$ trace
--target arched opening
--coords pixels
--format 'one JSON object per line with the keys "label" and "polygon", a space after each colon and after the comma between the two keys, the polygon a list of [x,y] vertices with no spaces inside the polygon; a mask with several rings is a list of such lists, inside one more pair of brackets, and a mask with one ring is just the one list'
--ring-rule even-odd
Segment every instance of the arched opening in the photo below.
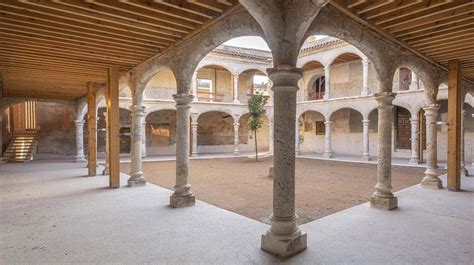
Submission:
{"label": "arched opening", "polygon": [[[126,109],[120,108],[119,112],[120,130],[119,128],[120,136],[120,153],[129,154],[131,149],[131,115],[131,111]],[[102,107],[98,108],[97,119],[97,152],[100,153],[105,154],[106,150],[106,139],[107,135],[106,130],[106,108]],[[87,134],[84,134],[84,141],[85,149],[87,149]],[[87,132],[87,121],[84,124],[84,131]]]}
{"label": "arched opening", "polygon": [[324,115],[318,112],[309,110],[300,115],[299,121],[300,123],[299,140],[300,144],[299,148],[301,153],[320,153],[324,152],[325,123],[325,119]]}
{"label": "arched opening", "polygon": [[331,64],[329,69],[330,73],[329,77],[330,91],[331,98],[345,97],[352,96],[356,96],[360,95],[363,85],[363,71],[362,58],[358,55],[354,53],[343,53],[335,58]]}
{"label": "arched opening", "polygon": [[303,66],[303,80],[309,79],[306,86],[306,91],[305,91],[303,100],[309,101],[312,100],[319,100],[324,98],[325,93],[325,89],[326,83],[325,85],[324,66],[320,62],[316,61],[310,61]]}
{"label": "arched opening", "polygon": [[[250,116],[248,113],[241,116],[239,120],[240,127],[239,128],[239,148],[241,152],[255,151],[255,137],[252,131],[248,127],[248,121]],[[263,115],[261,119],[262,123],[261,128],[257,130],[257,144],[259,152],[265,151],[269,151],[270,144],[269,133],[269,120],[267,116]]]}
{"label": "arched opening", "polygon": [[332,123],[331,126],[331,131],[332,143],[331,141],[332,150],[335,154],[350,155],[361,156],[363,149],[362,141],[363,137],[363,122],[362,124],[363,117],[361,113],[353,109],[348,108],[344,108],[336,111],[331,115],[330,119]]}
{"label": "arched opening", "polygon": [[199,115],[198,120],[197,137],[198,153],[225,153],[233,151],[234,139],[234,121],[233,116],[225,112],[215,111],[210,111]]}
{"label": "arched opening", "polygon": [[197,78],[196,83],[197,96],[199,101],[210,102],[232,102],[233,90],[232,91],[233,81],[233,76],[230,71],[223,67],[218,65],[207,65],[197,71]]}
{"label": "arched opening", "polygon": [[0,126],[1,132],[0,136],[1,144],[1,152],[5,159],[18,159],[18,161],[26,161],[34,158],[39,159],[54,156],[73,156],[75,153],[75,128],[74,124],[75,116],[75,112],[69,107],[58,103],[50,102],[24,101],[25,102],[12,105],[7,108],[1,113]]}
{"label": "arched opening", "polygon": [[238,77],[238,91],[239,95],[238,98],[241,103],[247,103],[250,97],[255,94],[261,94],[265,96],[269,97],[270,93],[269,80],[267,76],[262,71],[253,69],[248,69],[241,73]]}
{"label": "arched opening", "polygon": [[151,79],[147,84],[144,93],[144,98],[149,99],[173,100],[173,94],[176,94],[177,88],[176,80],[174,75],[172,71],[168,70],[163,70],[154,75]]}
{"label": "arched opening", "polygon": [[393,90],[394,92],[405,91],[411,91],[424,90],[424,86],[422,81],[420,80],[419,80],[418,76],[414,71],[410,69],[405,67],[401,67],[395,72],[393,80]]}
{"label": "arched opening", "polygon": [[176,110],[161,110],[153,112],[147,115],[146,119],[146,154],[151,156],[162,155],[174,155],[176,152]]}

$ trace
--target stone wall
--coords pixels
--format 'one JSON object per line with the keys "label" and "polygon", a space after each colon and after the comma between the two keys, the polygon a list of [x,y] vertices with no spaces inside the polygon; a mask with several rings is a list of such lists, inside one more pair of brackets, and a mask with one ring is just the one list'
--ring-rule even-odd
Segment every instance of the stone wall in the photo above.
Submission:
{"label": "stone wall", "polygon": [[153,77],[149,82],[146,87],[145,92],[145,99],[162,99],[173,100],[172,94],[176,94],[177,90],[177,86],[175,78],[172,72],[168,70],[169,71],[164,71],[160,72]]}
{"label": "stone wall", "polygon": [[37,115],[38,143],[37,144],[37,154],[59,155],[66,156],[72,156],[76,154],[75,137],[74,113],[70,109],[55,103],[48,103],[38,102],[36,111]]}
{"label": "stone wall", "polygon": [[174,155],[176,152],[176,110],[163,110],[161,111],[153,112],[146,117],[146,149],[147,155]]}

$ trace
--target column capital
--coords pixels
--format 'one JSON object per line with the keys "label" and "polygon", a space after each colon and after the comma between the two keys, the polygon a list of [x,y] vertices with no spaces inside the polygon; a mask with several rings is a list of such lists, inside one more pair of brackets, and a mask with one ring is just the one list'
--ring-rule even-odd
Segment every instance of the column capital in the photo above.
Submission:
{"label": "column capital", "polygon": [[367,127],[370,123],[370,120],[366,119],[362,120],[363,125],[367,125]]}
{"label": "column capital", "polygon": [[194,96],[187,94],[173,94],[173,97],[176,103],[177,103],[176,106],[179,107],[184,107],[189,106],[192,101],[193,101]]}
{"label": "column capital", "polygon": [[362,63],[364,66],[368,66],[370,62],[368,59],[362,59]]}
{"label": "column capital", "polygon": [[192,121],[191,124],[192,127],[196,127],[197,129],[198,125],[198,122],[196,121]]}
{"label": "column capital", "polygon": [[237,128],[239,128],[240,124],[239,122],[234,122],[233,125],[234,125],[234,129]]}
{"label": "column capital", "polygon": [[427,105],[423,107],[423,109],[425,112],[425,116],[437,115],[435,114],[437,114],[440,107],[440,105],[436,104],[429,104],[431,105]]}
{"label": "column capital", "polygon": [[283,90],[296,91],[299,89],[298,82],[302,77],[303,68],[299,68],[289,65],[280,65],[274,68],[269,68],[267,71],[269,77],[273,83],[272,90]]}
{"label": "column capital", "polygon": [[417,118],[411,118],[409,119],[412,125],[415,125],[419,123],[419,119]]}
{"label": "column capital", "polygon": [[131,109],[132,115],[143,116],[145,115],[145,111],[146,107],[142,105],[131,105],[133,106],[129,106],[130,111]]}
{"label": "column capital", "polygon": [[330,126],[332,123],[332,121],[326,121],[323,123],[327,126]]}
{"label": "column capital", "polygon": [[239,75],[233,75],[233,78],[234,82],[238,81],[239,79]]}
{"label": "column capital", "polygon": [[375,98],[375,99],[378,103],[379,107],[384,106],[393,106],[392,103],[396,95],[395,93],[389,92],[382,92],[374,94]]}

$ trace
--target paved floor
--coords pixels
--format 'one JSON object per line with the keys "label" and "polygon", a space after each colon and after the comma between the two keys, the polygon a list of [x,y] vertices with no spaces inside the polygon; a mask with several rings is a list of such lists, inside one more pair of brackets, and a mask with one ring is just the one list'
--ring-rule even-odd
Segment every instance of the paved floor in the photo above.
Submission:
{"label": "paved floor", "polygon": [[308,249],[299,255],[284,261],[275,258],[259,249],[260,235],[267,229],[267,225],[201,202],[194,207],[175,209],[167,207],[170,191],[151,184],[138,188],[108,189],[106,176],[86,177],[85,164],[75,164],[63,162],[37,162],[23,164],[0,164],[0,263],[122,263],[139,264],[143,263],[266,264],[276,263],[337,264],[343,263],[364,264],[472,264],[474,257],[474,178],[463,178],[463,192],[449,192],[445,190],[425,190],[415,186],[398,193],[400,209],[390,212],[370,208],[366,203],[301,226],[303,231],[308,233]]}

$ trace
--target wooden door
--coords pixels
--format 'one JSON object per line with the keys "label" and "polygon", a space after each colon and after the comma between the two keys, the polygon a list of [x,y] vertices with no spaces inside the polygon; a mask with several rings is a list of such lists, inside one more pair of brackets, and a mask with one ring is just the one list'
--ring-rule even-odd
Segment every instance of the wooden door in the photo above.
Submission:
{"label": "wooden door", "polygon": [[411,150],[411,125],[410,118],[411,116],[409,111],[403,108],[397,107],[396,110],[396,149],[402,149]]}

